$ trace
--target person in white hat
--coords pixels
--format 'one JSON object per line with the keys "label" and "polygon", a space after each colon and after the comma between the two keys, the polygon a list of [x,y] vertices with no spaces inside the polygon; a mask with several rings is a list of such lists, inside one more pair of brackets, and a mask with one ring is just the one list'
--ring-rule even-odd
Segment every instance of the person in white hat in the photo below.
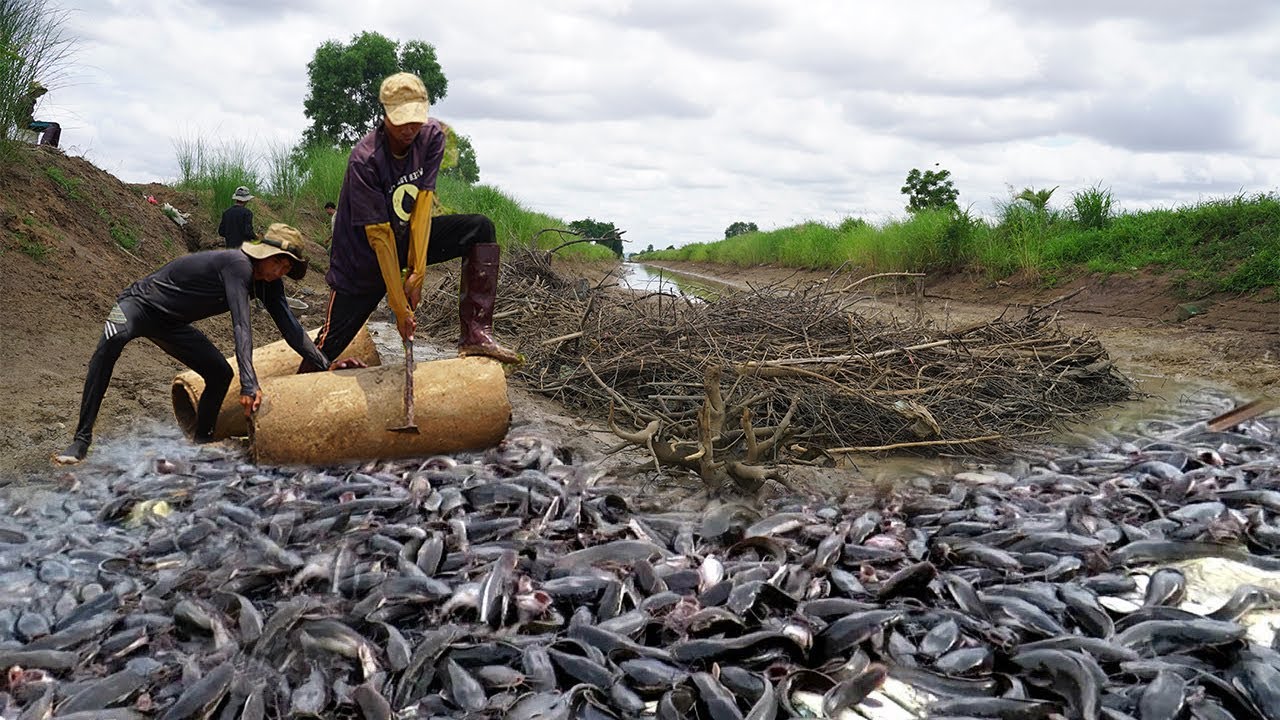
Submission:
{"label": "person in white hat", "polygon": [[234,249],[240,247],[244,242],[251,241],[257,237],[253,227],[253,212],[247,207],[247,203],[254,198],[246,186],[238,186],[232,195],[233,205],[227,208],[222,215],[218,230],[219,236],[223,238],[227,249]]}
{"label": "person in white hat", "polygon": [[[484,355],[506,363],[519,363],[519,355],[498,343],[492,333],[493,308],[496,297],[500,251],[493,222],[482,214],[456,214],[431,217],[437,177],[445,149],[446,134],[439,121],[428,117],[428,95],[421,78],[411,73],[397,73],[383,80],[378,94],[385,113],[382,123],[353,146],[335,213],[327,281],[332,291],[326,319],[317,341],[322,352],[332,355],[343,351],[385,296],[395,315],[400,336],[411,343],[416,326],[414,313],[420,300],[426,265],[463,258],[459,305],[459,356]],[[318,370],[304,359],[298,372]]]}
{"label": "person in white hat", "polygon": [[253,345],[249,306],[250,293],[261,301],[290,347],[323,370],[365,366],[352,358],[334,364],[315,346],[288,306],[282,280],[285,275],[300,281],[308,269],[301,233],[286,224],[271,224],[261,240],[246,242],[239,249],[203,251],[179,257],[125,289],[109,313],[86,375],[77,427],[72,443],[52,460],[58,464],[75,464],[86,458],[100,405],[122,350],[133,338],[145,337],[203,378],[206,386],[198,404],[194,439],[198,444],[209,441],[234,373],[219,349],[190,323],[226,312],[231,313],[240,383],[240,402],[247,416],[258,409],[263,398],[252,362]]}

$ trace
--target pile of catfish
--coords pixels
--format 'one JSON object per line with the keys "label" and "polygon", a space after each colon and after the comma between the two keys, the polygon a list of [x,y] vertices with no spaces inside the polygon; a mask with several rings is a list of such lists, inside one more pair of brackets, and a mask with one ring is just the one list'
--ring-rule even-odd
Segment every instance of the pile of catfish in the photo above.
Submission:
{"label": "pile of catfish", "polygon": [[341,468],[292,470],[248,465],[231,450],[177,453],[109,471],[89,464],[63,494],[0,499],[0,717],[11,718],[583,718],[968,717],[991,718],[1280,718],[1280,653],[1248,631],[1247,618],[1276,607],[1276,593],[1259,583],[1228,587],[1221,607],[1191,611],[1181,562],[1212,556],[1266,573],[1280,571],[1280,480],[1276,424],[1255,420],[1223,433],[1189,422],[1150,422],[1074,454],[1050,452],[1005,468],[922,480],[933,492],[899,493],[878,501],[789,498],[758,508],[720,501],[699,512],[642,508],[642,499],[537,437],[512,436],[488,452]]}

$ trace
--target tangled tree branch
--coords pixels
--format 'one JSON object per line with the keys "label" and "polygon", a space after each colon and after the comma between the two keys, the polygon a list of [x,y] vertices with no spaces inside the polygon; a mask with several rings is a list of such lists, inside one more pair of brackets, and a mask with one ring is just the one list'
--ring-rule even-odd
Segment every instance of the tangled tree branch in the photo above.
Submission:
{"label": "tangled tree branch", "polygon": [[[1092,336],[1065,333],[1054,316],[1034,308],[1017,318],[1000,318],[951,331],[866,317],[844,309],[842,296],[819,284],[726,292],[713,302],[659,296],[646,298],[604,282],[591,287],[554,273],[540,253],[510,251],[502,267],[498,330],[528,357],[512,380],[590,415],[609,416],[609,426],[623,441],[646,451],[657,466],[693,472],[711,487],[731,482],[750,490],[784,478],[781,468],[793,462],[820,463],[851,452],[962,450],[983,455],[1009,450],[1019,441],[1085,418],[1102,406],[1136,397],[1134,385],[1116,370],[1100,343]],[[456,324],[456,276],[446,273],[434,295],[419,310],[420,322],[427,331],[452,332]]]}

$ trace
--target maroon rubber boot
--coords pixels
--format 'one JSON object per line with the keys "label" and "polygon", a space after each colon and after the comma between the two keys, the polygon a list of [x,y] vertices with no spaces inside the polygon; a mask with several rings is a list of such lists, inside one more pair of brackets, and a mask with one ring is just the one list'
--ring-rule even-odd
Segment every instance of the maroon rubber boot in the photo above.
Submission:
{"label": "maroon rubber boot", "polygon": [[501,248],[497,243],[473,244],[463,259],[460,286],[459,314],[461,331],[458,353],[460,357],[477,356],[486,356],[504,363],[516,364],[521,362],[520,356],[515,352],[500,345],[492,336],[492,319],[497,288]]}

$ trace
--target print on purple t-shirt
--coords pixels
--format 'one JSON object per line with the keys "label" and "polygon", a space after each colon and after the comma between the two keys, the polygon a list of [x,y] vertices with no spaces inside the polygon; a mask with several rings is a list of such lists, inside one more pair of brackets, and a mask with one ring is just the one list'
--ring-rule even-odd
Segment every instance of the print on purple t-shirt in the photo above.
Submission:
{"label": "print on purple t-shirt", "polygon": [[377,259],[364,233],[364,226],[389,222],[395,235],[400,266],[407,264],[409,240],[409,222],[419,190],[434,190],[445,147],[445,133],[436,120],[430,118],[416,137],[403,160],[393,159],[382,125],[364,136],[352,150],[336,210],[327,281],[331,288],[342,292],[363,294],[385,290]]}

